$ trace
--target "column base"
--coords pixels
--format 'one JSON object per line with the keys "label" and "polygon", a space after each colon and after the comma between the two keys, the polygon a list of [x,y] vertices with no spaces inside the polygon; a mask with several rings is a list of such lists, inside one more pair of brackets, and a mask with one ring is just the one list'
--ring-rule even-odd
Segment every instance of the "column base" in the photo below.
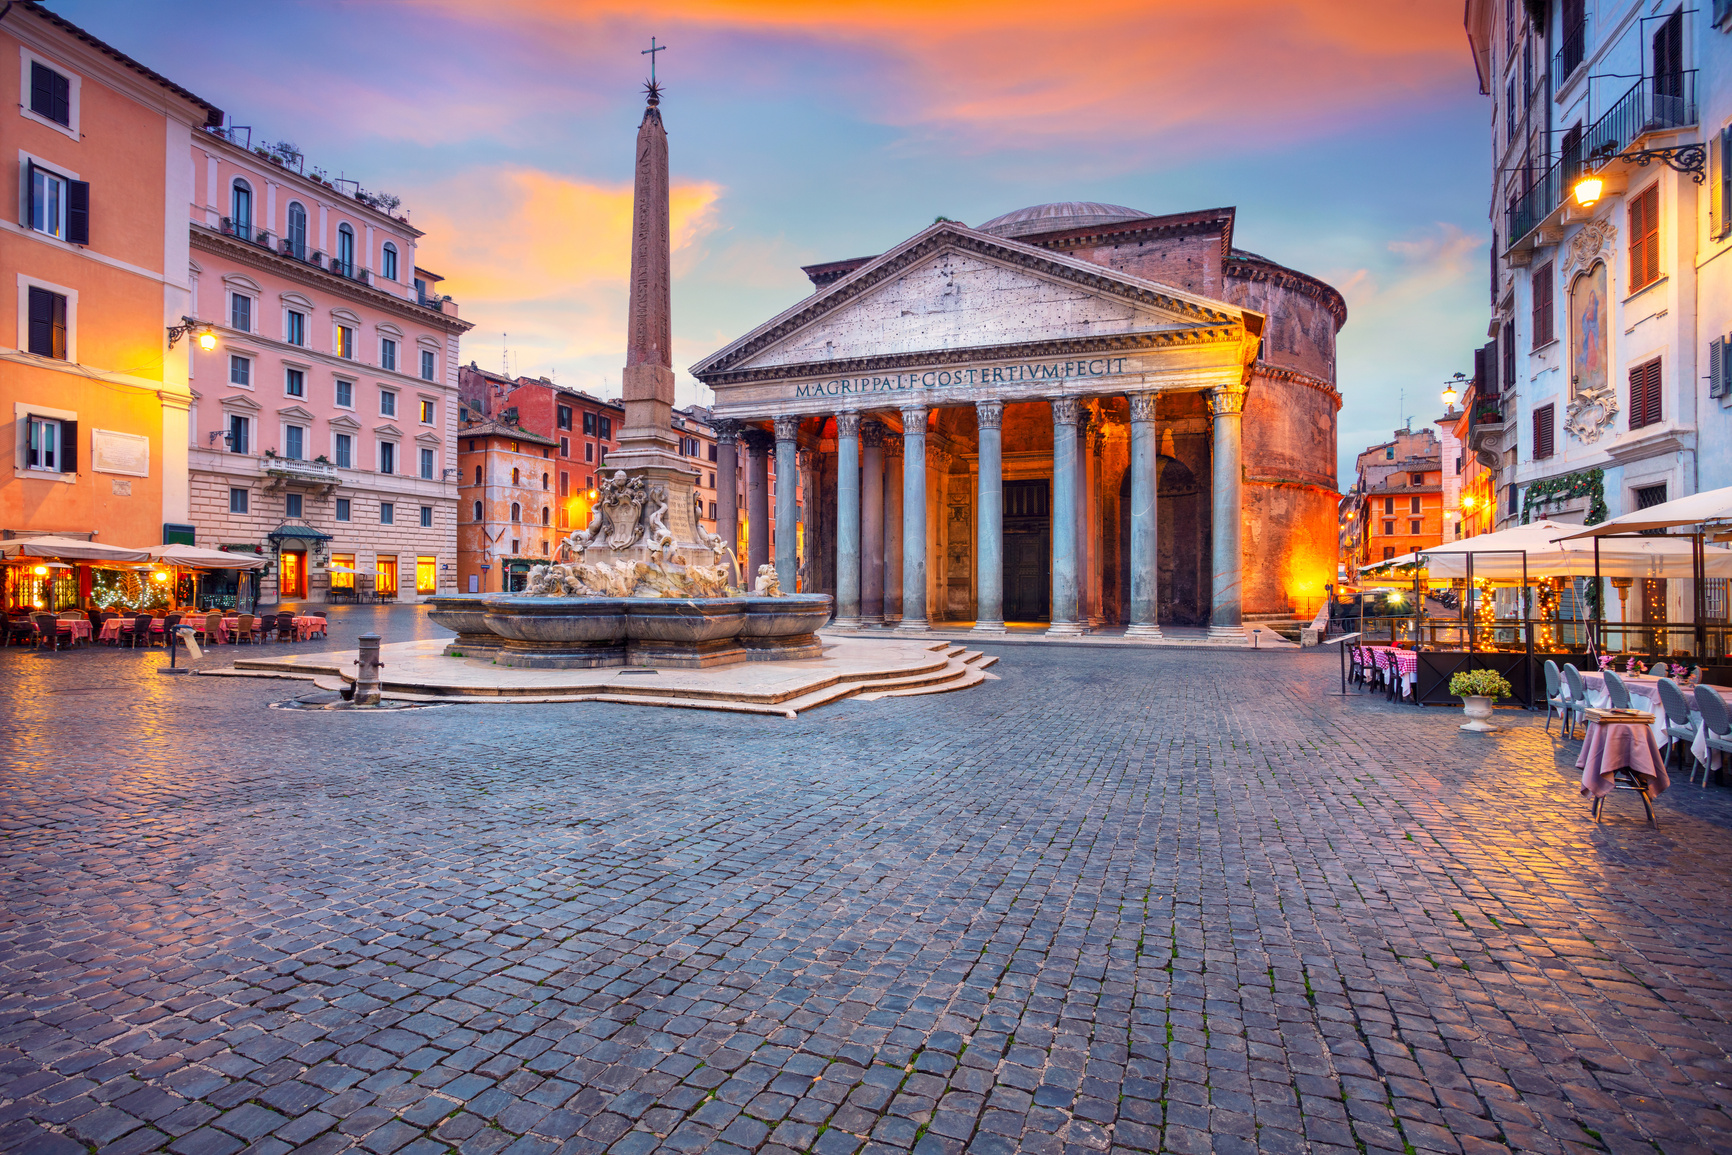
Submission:
{"label": "column base", "polygon": [[868,629],[875,629],[882,628],[885,623],[882,615],[870,614],[862,614],[859,620],[859,628]]}
{"label": "column base", "polygon": [[1251,643],[1242,625],[1210,625],[1207,638],[1209,644],[1222,645],[1250,645]]}
{"label": "column base", "polygon": [[977,620],[969,632],[973,634],[1000,635],[1007,633],[1006,626],[1002,620]]}
{"label": "column base", "polygon": [[1164,635],[1161,629],[1157,623],[1140,623],[1129,625],[1126,629],[1124,636],[1128,638],[1163,639]]}
{"label": "column base", "polygon": [[834,618],[826,628],[833,630],[856,631],[861,628],[861,620],[857,617],[843,617],[839,616]]}
{"label": "column base", "polygon": [[1085,636],[1087,632],[1086,626],[1080,622],[1052,622],[1044,635],[1050,637],[1078,637]]}
{"label": "column base", "polygon": [[918,632],[927,632],[930,627],[928,620],[924,618],[912,618],[904,616],[895,624],[894,628],[899,631]]}

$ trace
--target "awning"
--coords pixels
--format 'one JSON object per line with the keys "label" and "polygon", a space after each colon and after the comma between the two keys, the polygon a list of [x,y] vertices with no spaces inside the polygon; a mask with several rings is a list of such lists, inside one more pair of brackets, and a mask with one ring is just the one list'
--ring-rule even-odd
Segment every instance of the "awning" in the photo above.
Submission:
{"label": "awning", "polygon": [[269,559],[263,555],[235,553],[179,544],[172,544],[153,548],[149,551],[152,557],[167,564],[197,568],[214,569],[257,570],[267,567]]}
{"label": "awning", "polygon": [[[1593,540],[1563,537],[1581,527],[1546,521],[1530,524],[1418,551],[1430,579],[1467,578],[1470,555],[1474,579],[1504,581],[1532,580],[1555,577],[1592,577],[1597,570]],[[1692,542],[1681,537],[1605,538],[1599,542],[1598,572],[1604,577],[1656,578],[1691,578],[1694,572]],[[1732,577],[1732,550],[1708,545],[1703,549],[1707,577]]]}
{"label": "awning", "polygon": [[90,561],[127,562],[148,562],[150,558],[149,550],[114,547],[76,539],[48,536],[0,542],[0,557],[10,558],[27,557]]}
{"label": "awning", "polygon": [[321,542],[331,540],[333,536],[309,527],[285,525],[266,535],[269,541],[280,543],[287,541]]}
{"label": "awning", "polygon": [[1732,486],[1700,493],[1666,502],[1614,518],[1591,527],[1577,529],[1569,538],[1597,537],[1719,522],[1732,521]]}

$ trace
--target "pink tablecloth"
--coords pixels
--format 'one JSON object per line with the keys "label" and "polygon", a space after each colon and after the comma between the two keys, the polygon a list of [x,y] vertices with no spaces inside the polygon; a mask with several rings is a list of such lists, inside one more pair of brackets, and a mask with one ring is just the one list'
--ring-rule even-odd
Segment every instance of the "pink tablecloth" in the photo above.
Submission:
{"label": "pink tablecloth", "polygon": [[[104,622],[99,640],[105,642],[117,641],[124,634],[131,632],[134,619],[130,617],[118,617]],[[152,630],[159,633],[163,627],[163,619],[153,619]]]}
{"label": "pink tablecloth", "polygon": [[1607,724],[1590,721],[1576,765],[1583,770],[1581,794],[1597,798],[1608,796],[1614,790],[1614,772],[1619,769],[1628,768],[1648,780],[1648,793],[1655,797],[1669,788],[1669,778],[1665,768],[1664,757],[1650,727],[1637,723],[1617,723]]}
{"label": "pink tablecloth", "polygon": [[[325,618],[312,615],[296,615],[293,620],[297,639],[304,641],[316,634],[325,637],[328,626]],[[218,643],[229,643],[229,633],[238,627],[238,617],[225,617],[219,622]],[[255,627],[262,630],[268,628],[275,631],[274,617],[268,616],[255,617]]]}

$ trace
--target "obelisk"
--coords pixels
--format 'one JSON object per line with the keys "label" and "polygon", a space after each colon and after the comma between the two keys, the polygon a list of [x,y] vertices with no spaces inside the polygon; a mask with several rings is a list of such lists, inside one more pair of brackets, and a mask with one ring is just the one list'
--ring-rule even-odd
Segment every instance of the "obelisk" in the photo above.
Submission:
{"label": "obelisk", "polygon": [[627,335],[627,361],[622,378],[622,397],[625,416],[618,448],[607,455],[603,473],[609,477],[621,470],[632,478],[643,477],[650,487],[665,486],[668,494],[667,524],[677,551],[696,563],[709,563],[709,549],[700,543],[692,498],[699,472],[680,454],[671,423],[676,381],[671,362],[671,259],[667,138],[659,110],[660,88],[653,80],[646,85],[647,101],[636,142],[631,273]]}

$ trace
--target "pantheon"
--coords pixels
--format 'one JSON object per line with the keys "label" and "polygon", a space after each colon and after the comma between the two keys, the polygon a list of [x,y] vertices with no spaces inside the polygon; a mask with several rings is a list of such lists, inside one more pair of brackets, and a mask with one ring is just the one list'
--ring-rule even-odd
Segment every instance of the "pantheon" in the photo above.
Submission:
{"label": "pantheon", "polygon": [[[691,368],[713,392],[721,472],[729,475],[745,452],[750,570],[773,557],[783,587],[833,593],[837,627],[927,629],[940,622],[995,634],[1011,623],[1045,623],[1048,635],[1071,636],[1122,624],[1128,637],[1160,637],[1162,625],[1207,626],[1211,641],[1243,643],[1246,616],[1310,614],[1334,577],[1336,553],[1336,336],[1347,315],[1342,295],[1324,282],[1233,246],[1234,208],[1155,216],[1116,205],[1072,202],[1027,207],[972,227],[944,218],[882,254],[806,267],[815,292]],[[720,534],[737,540],[737,511],[722,508]],[[769,454],[776,454],[774,510],[765,483]]]}

